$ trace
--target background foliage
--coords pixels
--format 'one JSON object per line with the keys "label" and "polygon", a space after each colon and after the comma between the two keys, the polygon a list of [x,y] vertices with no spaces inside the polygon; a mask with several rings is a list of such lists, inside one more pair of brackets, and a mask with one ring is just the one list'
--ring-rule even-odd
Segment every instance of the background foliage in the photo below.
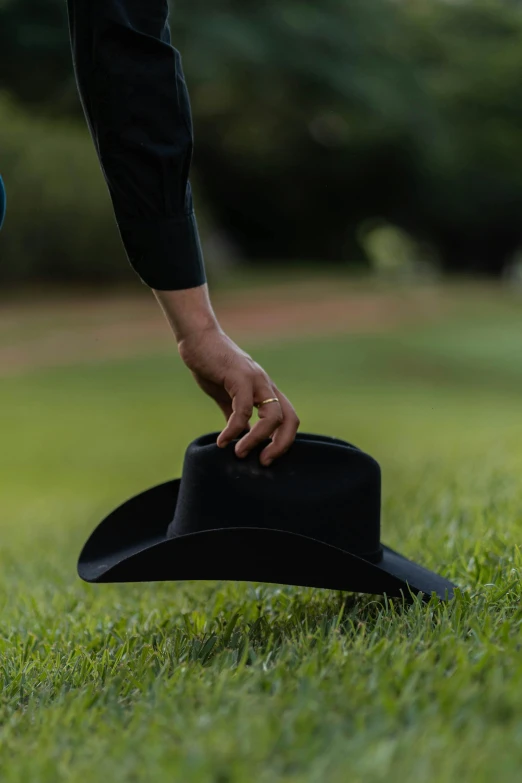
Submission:
{"label": "background foliage", "polygon": [[[241,258],[262,264],[289,258],[367,265],[364,237],[377,219],[396,226],[430,249],[446,271],[500,275],[521,244],[522,176],[522,5],[511,0],[478,0],[456,3],[439,0],[328,0],[312,5],[296,0],[253,2],[226,0],[210,5],[202,0],[181,0],[171,5],[172,42],[181,53],[192,102],[195,136],[192,178],[204,243],[208,235],[225,237]],[[128,279],[128,271],[103,180],[82,115],[71,65],[65,1],[53,0],[0,0],[0,69],[3,98],[0,104],[0,168],[11,196],[1,249],[0,278],[5,281],[49,277],[106,280]],[[211,266],[215,247],[210,240],[205,248]]]}

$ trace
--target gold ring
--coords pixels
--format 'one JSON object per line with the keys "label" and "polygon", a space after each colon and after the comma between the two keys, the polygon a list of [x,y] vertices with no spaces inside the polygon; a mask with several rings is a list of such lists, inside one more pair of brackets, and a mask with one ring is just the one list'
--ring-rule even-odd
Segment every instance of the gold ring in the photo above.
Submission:
{"label": "gold ring", "polygon": [[257,409],[258,408],[262,405],[272,402],[279,402],[278,398],[277,397],[273,397],[265,400],[259,403],[254,403],[254,405]]}

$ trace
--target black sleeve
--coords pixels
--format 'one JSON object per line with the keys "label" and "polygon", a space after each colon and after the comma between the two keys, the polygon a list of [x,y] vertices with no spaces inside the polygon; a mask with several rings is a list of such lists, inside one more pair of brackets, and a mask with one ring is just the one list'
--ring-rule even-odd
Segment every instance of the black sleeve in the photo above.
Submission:
{"label": "black sleeve", "polygon": [[193,205],[189,176],[193,147],[193,133],[190,103],[179,51],[171,46],[167,0],[67,0],[69,27],[75,75],[84,112],[110,194],[119,231],[130,263],[145,284],[160,291],[196,287],[206,282],[203,257]]}

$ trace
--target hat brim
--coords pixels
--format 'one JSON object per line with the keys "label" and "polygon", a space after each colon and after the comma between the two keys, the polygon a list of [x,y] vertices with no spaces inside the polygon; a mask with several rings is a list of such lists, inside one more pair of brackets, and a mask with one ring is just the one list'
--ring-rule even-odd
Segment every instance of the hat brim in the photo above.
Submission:
{"label": "hat brim", "polygon": [[434,593],[443,599],[452,598],[455,585],[447,579],[416,564],[388,547],[383,546],[383,559],[378,563],[372,563],[356,555],[307,536],[276,529],[247,527],[215,528],[167,539],[167,529],[174,515],[181,479],[175,479],[151,488],[128,500],[113,511],[98,525],[84,546],[78,561],[78,574],[85,582],[100,583],[198,580],[227,580],[275,583],[404,597],[422,593],[426,599]]}

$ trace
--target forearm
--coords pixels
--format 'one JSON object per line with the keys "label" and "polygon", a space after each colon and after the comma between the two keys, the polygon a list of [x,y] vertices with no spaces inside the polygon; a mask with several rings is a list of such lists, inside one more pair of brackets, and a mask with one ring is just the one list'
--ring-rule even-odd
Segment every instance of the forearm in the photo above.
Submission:
{"label": "forearm", "polygon": [[201,286],[183,290],[173,291],[166,291],[152,290],[170,325],[178,343],[188,336],[211,329],[219,329],[219,325],[210,301],[207,283]]}
{"label": "forearm", "polygon": [[206,281],[203,258],[194,211],[189,176],[193,147],[193,134],[190,104],[179,52],[170,45],[167,0],[67,0],[74,69],[82,106],[112,201],[117,224],[131,265],[146,285],[159,290],[182,290],[203,285]]}

